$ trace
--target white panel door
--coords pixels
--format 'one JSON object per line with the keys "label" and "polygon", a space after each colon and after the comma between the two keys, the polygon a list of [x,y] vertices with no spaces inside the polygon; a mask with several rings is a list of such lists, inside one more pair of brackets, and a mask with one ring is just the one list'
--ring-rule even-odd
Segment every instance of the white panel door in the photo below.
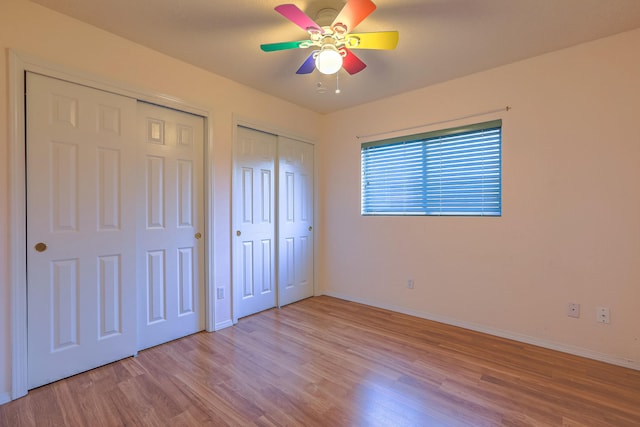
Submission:
{"label": "white panel door", "polygon": [[279,307],[314,295],[314,258],[313,254],[314,242],[313,235],[314,171],[314,154],[313,145],[287,138],[279,137],[278,146],[278,155],[279,185],[278,198],[279,202],[278,219],[279,253],[278,257],[279,273],[278,289],[279,293]]}
{"label": "white panel door", "polygon": [[147,348],[203,330],[204,326],[204,214],[203,163],[204,119],[198,116],[140,102],[138,106],[138,202],[137,253],[139,293],[138,292],[139,349]]}
{"label": "white panel door", "polygon": [[233,196],[233,234],[232,239],[233,289],[235,305],[234,320],[276,306],[275,247],[275,165],[277,137],[273,135],[238,126],[234,157]]}
{"label": "white panel door", "polygon": [[135,100],[27,72],[27,161],[28,387],[33,388],[135,354],[136,346],[135,217],[129,213],[135,211],[135,188],[125,181],[133,173],[135,154]]}

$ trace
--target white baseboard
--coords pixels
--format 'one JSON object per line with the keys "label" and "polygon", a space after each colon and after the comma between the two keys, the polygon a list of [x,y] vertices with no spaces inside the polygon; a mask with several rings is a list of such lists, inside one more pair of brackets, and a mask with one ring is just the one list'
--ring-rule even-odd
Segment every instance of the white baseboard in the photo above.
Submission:
{"label": "white baseboard", "polygon": [[10,393],[5,391],[6,392],[0,392],[0,405],[7,403],[10,401],[11,401],[11,395]]}
{"label": "white baseboard", "polygon": [[477,323],[461,321],[443,316],[437,315],[393,305],[379,302],[331,291],[324,291],[322,294],[333,297],[413,316],[474,331],[529,344],[565,353],[632,369],[636,370],[640,370],[640,361],[635,361],[606,354],[587,349],[529,336],[513,332],[485,326]]}
{"label": "white baseboard", "polygon": [[228,320],[226,321],[217,323],[216,322],[214,331],[217,331],[234,325],[232,320]]}

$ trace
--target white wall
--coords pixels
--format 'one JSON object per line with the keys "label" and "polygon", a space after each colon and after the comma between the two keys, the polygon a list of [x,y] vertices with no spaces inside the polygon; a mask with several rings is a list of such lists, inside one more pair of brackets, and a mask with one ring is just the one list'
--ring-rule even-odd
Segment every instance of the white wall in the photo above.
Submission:
{"label": "white wall", "polygon": [[[640,30],[625,33],[368,104],[323,117],[323,132],[319,169],[327,172],[322,181],[321,217],[324,234],[320,266],[320,280],[326,293],[564,350],[640,369],[640,130]],[[361,217],[360,212],[360,143],[369,139],[356,137],[462,117],[507,106],[514,110],[415,130],[423,131],[502,117],[503,121],[503,215],[499,218],[459,217]],[[611,324],[596,324],[595,306],[610,307]],[[581,319],[567,318],[566,307],[569,301],[582,304]],[[408,278],[415,280],[415,290],[405,288]]]}
{"label": "white wall", "polygon": [[1,0],[0,5],[0,109],[0,225],[0,403],[9,399],[11,360],[9,313],[9,265],[8,148],[9,144],[8,123],[8,49],[13,49],[66,68],[150,92],[166,94],[212,112],[214,172],[213,183],[216,196],[214,202],[214,284],[225,288],[226,299],[217,301],[215,322],[221,325],[230,319],[230,230],[231,146],[233,135],[233,114],[308,139],[319,139],[320,116],[316,114],[163,55],[24,0]]}

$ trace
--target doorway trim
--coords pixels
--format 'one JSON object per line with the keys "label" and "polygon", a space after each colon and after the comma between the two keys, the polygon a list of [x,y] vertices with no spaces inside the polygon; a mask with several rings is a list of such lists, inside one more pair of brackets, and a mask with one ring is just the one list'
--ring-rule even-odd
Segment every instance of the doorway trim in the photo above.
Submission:
{"label": "doorway trim", "polygon": [[210,111],[174,97],[144,89],[138,88],[72,69],[14,50],[9,50],[9,203],[9,266],[10,296],[11,364],[11,401],[23,396],[28,393],[27,334],[26,213],[26,167],[25,148],[26,142],[25,127],[26,123],[25,110],[25,72],[32,72],[128,97],[197,115],[204,118],[204,162],[203,179],[205,219],[204,223],[205,247],[204,265],[205,295],[205,327],[208,332],[215,330],[215,304],[213,288],[213,229],[213,142],[212,115]]}
{"label": "doorway trim", "polygon": [[[234,240],[233,215],[233,207],[234,169],[236,162],[236,145],[238,141],[238,127],[243,127],[266,133],[271,134],[279,138],[284,137],[313,145],[315,150],[316,144],[315,140],[295,134],[283,129],[264,122],[253,120],[244,116],[234,113],[232,119],[233,132],[231,168],[231,183],[230,214],[231,220],[230,227],[228,231],[230,236],[229,244],[230,262],[229,269],[230,273],[231,311],[232,312],[231,321],[234,325],[238,323],[238,319],[235,294],[235,284],[233,281],[233,244]],[[314,154],[314,173],[313,200],[314,230],[313,259],[314,265],[313,278],[314,284],[313,295],[317,296],[321,294],[319,290],[318,279],[318,250],[320,237],[318,233],[320,220],[318,205],[318,156]],[[275,270],[277,286],[279,275],[277,261],[276,263]],[[278,293],[276,299],[276,308],[280,308]],[[275,205],[275,216],[278,217],[278,204]],[[276,254],[278,254],[278,240],[276,237]],[[279,177],[276,176],[275,185],[277,189]],[[278,228],[276,223],[275,234],[278,235]],[[278,159],[276,153],[276,168]]]}

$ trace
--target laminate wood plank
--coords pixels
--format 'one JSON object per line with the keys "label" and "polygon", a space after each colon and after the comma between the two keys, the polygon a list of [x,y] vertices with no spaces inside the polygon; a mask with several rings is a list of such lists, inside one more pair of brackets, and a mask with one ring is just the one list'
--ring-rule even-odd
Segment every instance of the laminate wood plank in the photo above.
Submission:
{"label": "laminate wood plank", "polygon": [[213,333],[200,333],[143,351],[135,358],[130,358],[32,390],[27,396],[0,407],[0,426],[246,426],[518,426],[613,427],[640,426],[640,372],[355,303],[328,297],[317,297],[241,319],[236,326]]}

